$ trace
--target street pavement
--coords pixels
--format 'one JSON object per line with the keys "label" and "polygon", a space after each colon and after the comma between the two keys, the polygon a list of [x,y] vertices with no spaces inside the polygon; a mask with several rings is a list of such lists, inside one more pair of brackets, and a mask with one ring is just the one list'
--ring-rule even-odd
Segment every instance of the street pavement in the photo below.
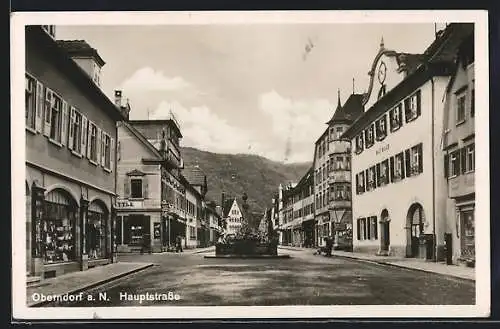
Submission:
{"label": "street pavement", "polygon": [[475,303],[475,282],[468,280],[408,269],[338,257],[314,256],[311,250],[280,250],[280,253],[290,254],[291,258],[287,259],[209,259],[202,257],[214,252],[213,248],[200,251],[190,251],[182,253],[170,253],[120,256],[120,261],[131,262],[154,263],[155,265],[146,269],[100,286],[86,292],[91,295],[105,294],[107,298],[100,300],[95,298],[89,302],[86,298],[78,302],[58,305],[60,306],[95,307],[104,306],[153,306],[166,305],[192,306],[287,305],[414,305],[419,304],[442,305],[470,305]]}

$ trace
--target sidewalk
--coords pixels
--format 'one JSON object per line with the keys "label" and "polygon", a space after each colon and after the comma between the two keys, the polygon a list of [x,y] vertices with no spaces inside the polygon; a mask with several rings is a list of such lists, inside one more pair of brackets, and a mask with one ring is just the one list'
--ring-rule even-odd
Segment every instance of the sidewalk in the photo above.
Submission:
{"label": "sidewalk", "polygon": [[[353,259],[371,262],[380,264],[421,271],[443,275],[469,280],[475,281],[475,268],[470,268],[465,266],[453,265],[448,265],[438,262],[431,262],[415,258],[404,258],[392,256],[380,256],[369,254],[334,250],[332,253],[333,256]],[[284,246],[279,246],[279,248],[300,251],[315,251],[315,248],[304,248]]]}
{"label": "sidewalk", "polygon": [[73,295],[120,278],[153,266],[153,263],[118,262],[116,263],[100,266],[84,271],[73,272],[41,281],[37,286],[28,287],[26,293],[28,307],[35,306],[41,306],[47,302],[33,300],[33,294],[46,295],[63,295],[68,294]]}

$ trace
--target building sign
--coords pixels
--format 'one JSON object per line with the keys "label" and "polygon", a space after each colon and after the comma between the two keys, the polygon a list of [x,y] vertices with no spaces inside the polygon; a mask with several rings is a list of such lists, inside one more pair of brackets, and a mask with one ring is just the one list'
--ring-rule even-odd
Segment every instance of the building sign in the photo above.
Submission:
{"label": "building sign", "polygon": [[376,155],[379,155],[389,150],[389,144],[387,144],[380,147],[380,148],[376,150]]}
{"label": "building sign", "polygon": [[134,205],[131,201],[127,200],[117,200],[116,203],[116,208],[129,208],[134,206]]}
{"label": "building sign", "polygon": [[160,239],[161,237],[161,224],[159,222],[155,222],[154,225],[154,239]]}

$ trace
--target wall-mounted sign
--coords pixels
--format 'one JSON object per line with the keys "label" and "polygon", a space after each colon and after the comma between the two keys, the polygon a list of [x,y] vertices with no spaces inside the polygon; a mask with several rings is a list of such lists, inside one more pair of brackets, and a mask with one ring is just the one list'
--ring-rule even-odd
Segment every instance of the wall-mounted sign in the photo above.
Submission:
{"label": "wall-mounted sign", "polygon": [[117,200],[116,203],[116,208],[122,208],[133,207],[133,203],[131,201],[127,200]]}
{"label": "wall-mounted sign", "polygon": [[389,150],[390,146],[389,148],[389,144],[387,144],[382,146],[376,150],[376,155],[378,155]]}

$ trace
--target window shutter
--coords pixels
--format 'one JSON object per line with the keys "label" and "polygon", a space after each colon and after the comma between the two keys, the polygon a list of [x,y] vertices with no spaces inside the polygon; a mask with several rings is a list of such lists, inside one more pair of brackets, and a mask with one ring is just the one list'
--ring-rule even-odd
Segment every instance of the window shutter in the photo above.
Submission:
{"label": "window shutter", "polygon": [[115,139],[113,138],[111,138],[110,147],[110,170],[113,171],[114,167],[114,161],[116,152],[115,147]]}
{"label": "window shutter", "polygon": [[[420,143],[417,148],[419,163],[418,162],[419,168],[419,173],[422,173],[423,171],[423,156],[422,143]],[[420,95],[420,92],[419,93]]]}
{"label": "window shutter", "polygon": [[406,177],[410,177],[411,175],[411,154],[410,149],[406,149],[405,152],[404,160],[406,172]]}
{"label": "window shutter", "polygon": [[369,169],[366,169],[365,172],[365,190],[368,191],[369,191]]}
{"label": "window shutter", "polygon": [[81,153],[84,157],[87,152],[87,147],[86,149],[87,143],[87,131],[88,131],[87,127],[88,121],[87,117],[82,114],[81,125]]}
{"label": "window shutter", "polygon": [[36,94],[35,113],[35,129],[38,133],[42,131],[43,115],[43,111],[45,100],[44,94],[43,85],[41,82],[37,81],[36,86]]}
{"label": "window shutter", "polygon": [[462,174],[465,173],[467,168],[466,167],[467,158],[466,157],[466,147],[462,147],[464,148],[461,148],[459,154],[461,166],[461,172]]}
{"label": "window shutter", "polygon": [[364,227],[364,240],[367,240],[368,239],[367,224],[366,226],[367,221],[366,217],[364,220],[363,218],[363,223],[362,223]]}
{"label": "window shutter", "polygon": [[409,104],[409,100],[408,98],[403,101],[403,109],[405,116],[405,122],[408,123],[409,121],[409,108],[408,110]]}
{"label": "window shutter", "polygon": [[68,142],[68,147],[69,149],[73,149],[74,131],[74,125],[76,118],[76,113],[75,108],[71,107],[70,115],[69,120]]}
{"label": "window shutter", "polygon": [[371,239],[372,234],[371,229],[371,218],[369,217],[367,217],[365,221],[365,239]]}
{"label": "window shutter", "polygon": [[356,194],[360,194],[359,178],[359,174],[358,173],[355,177],[356,183]]}
{"label": "window shutter", "polygon": [[360,229],[360,219],[357,219],[357,240],[361,240]]}
{"label": "window shutter", "polygon": [[394,181],[395,167],[394,168],[395,164],[395,160],[394,157],[391,157],[390,160],[390,182],[393,182]]}
{"label": "window shutter", "polygon": [[445,154],[444,159],[444,174],[445,178],[449,178],[449,154]]}
{"label": "window shutter", "polygon": [[421,112],[421,92],[419,89],[416,94],[416,101],[417,105],[416,103],[417,109],[417,117],[420,116]]}
{"label": "window shutter", "polygon": [[97,148],[96,155],[96,161],[98,165],[101,164],[101,130],[98,126],[97,128],[96,145],[96,150]]}
{"label": "window shutter", "polygon": [[376,216],[372,219],[374,226],[374,237],[377,241],[378,237],[378,231],[377,218]]}
{"label": "window shutter", "polygon": [[126,197],[126,198],[130,197],[130,180],[128,176],[126,176],[124,180],[124,197]]}
{"label": "window shutter", "polygon": [[376,166],[376,176],[377,186],[381,186],[381,177],[380,164],[379,162]]}
{"label": "window shutter", "polygon": [[86,131],[87,137],[87,150],[86,154],[87,158],[91,159],[91,141],[92,121],[88,120],[87,123],[87,127]]}
{"label": "window shutter", "polygon": [[143,198],[146,199],[149,197],[149,193],[148,176],[146,175],[144,176],[143,177]]}
{"label": "window shutter", "polygon": [[62,117],[61,122],[62,120],[61,129],[61,143],[64,147],[65,146],[67,141],[68,123],[68,103],[65,101],[63,101]]}
{"label": "window shutter", "polygon": [[50,135],[51,119],[51,115],[52,95],[52,91],[48,88],[46,88],[45,96],[44,109],[44,123],[43,134],[48,137]]}
{"label": "window shutter", "polygon": [[105,167],[105,162],[106,150],[105,146],[106,134],[102,129],[101,134],[101,156],[100,163],[102,167]]}

